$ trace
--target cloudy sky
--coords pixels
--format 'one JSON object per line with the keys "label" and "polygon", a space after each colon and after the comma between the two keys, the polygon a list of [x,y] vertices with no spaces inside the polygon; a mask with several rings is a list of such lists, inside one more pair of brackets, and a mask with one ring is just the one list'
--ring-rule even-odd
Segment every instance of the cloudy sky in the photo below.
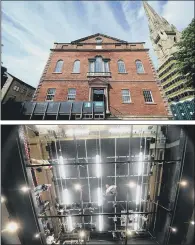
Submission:
{"label": "cloudy sky", "polygon": [[[41,75],[49,55],[49,49],[53,47],[53,42],[69,42],[98,32],[130,42],[140,41],[146,41],[146,47],[151,49],[150,53],[154,63],[157,67],[157,60],[153,52],[149,36],[147,21],[141,1],[61,1],[2,1],[2,45],[2,63],[8,68],[8,72],[14,75],[20,79],[33,86],[37,86]],[[189,24],[194,16],[194,5],[193,1],[167,1],[149,1],[150,5],[161,15],[167,19],[172,24],[174,24],[180,32]]]}

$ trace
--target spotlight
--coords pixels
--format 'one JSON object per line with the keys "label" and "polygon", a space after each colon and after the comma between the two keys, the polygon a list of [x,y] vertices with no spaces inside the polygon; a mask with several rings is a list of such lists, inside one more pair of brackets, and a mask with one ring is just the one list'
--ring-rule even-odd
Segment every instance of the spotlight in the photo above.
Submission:
{"label": "spotlight", "polygon": [[136,185],[135,182],[130,182],[129,185],[130,188],[136,187],[134,186]]}
{"label": "spotlight", "polygon": [[132,231],[131,230],[127,230],[127,235],[130,236],[132,235]]}
{"label": "spotlight", "polygon": [[195,222],[193,221],[189,222],[193,225],[195,225]]}
{"label": "spotlight", "polygon": [[8,232],[16,232],[19,227],[19,225],[15,222],[11,222],[7,224],[6,229]]}
{"label": "spotlight", "polygon": [[40,237],[39,233],[38,233],[34,235],[35,238],[39,238]]}
{"label": "spotlight", "polygon": [[26,186],[22,186],[24,187],[21,187],[21,191],[25,193],[29,191],[30,188]]}
{"label": "spotlight", "polygon": [[187,184],[187,181],[184,181],[184,180],[180,182],[180,185],[184,187],[187,186],[188,182]]}
{"label": "spotlight", "polygon": [[177,229],[173,227],[171,227],[172,232],[175,232],[173,233],[177,232]]}
{"label": "spotlight", "polygon": [[75,186],[74,186],[76,190],[80,190],[81,189],[81,185],[79,184],[75,184]]}
{"label": "spotlight", "polygon": [[1,203],[4,203],[6,201],[5,197],[1,196]]}
{"label": "spotlight", "polygon": [[85,232],[83,231],[81,231],[79,235],[81,238],[85,237]]}

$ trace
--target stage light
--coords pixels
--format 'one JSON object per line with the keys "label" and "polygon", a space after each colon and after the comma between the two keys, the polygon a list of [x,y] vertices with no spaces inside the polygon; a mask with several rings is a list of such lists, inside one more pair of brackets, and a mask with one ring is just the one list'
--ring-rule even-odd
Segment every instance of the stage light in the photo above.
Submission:
{"label": "stage light", "polygon": [[69,231],[72,231],[73,229],[72,218],[73,217],[69,216],[68,216],[67,220],[68,218],[67,224],[68,222],[68,227]]}
{"label": "stage light", "polygon": [[1,203],[4,203],[6,200],[4,196],[1,196]]}
{"label": "stage light", "polygon": [[79,234],[79,235],[81,238],[85,237],[85,232],[83,231],[82,230]]}
{"label": "stage light", "polygon": [[65,205],[67,205],[71,204],[70,199],[70,194],[68,190],[69,189],[64,189],[63,192],[63,201]]}
{"label": "stage light", "polygon": [[127,230],[127,235],[130,236],[132,235],[132,231],[131,230]]}
{"label": "stage light", "polygon": [[99,178],[101,177],[101,163],[100,165],[101,160],[99,155],[96,155],[96,177]]}
{"label": "stage light", "polygon": [[101,189],[99,186],[97,190],[98,198],[98,206],[102,206],[102,194]]}
{"label": "stage light", "polygon": [[79,184],[75,184],[74,188],[77,190],[81,190],[81,185]]}
{"label": "stage light", "polygon": [[177,232],[177,229],[175,227],[171,227],[172,232],[175,232],[173,233]]}
{"label": "stage light", "polygon": [[141,151],[139,154],[138,170],[138,175],[140,176],[142,174],[143,170],[142,167],[143,169],[143,161],[142,163],[143,158],[142,160],[143,156],[141,155],[143,155]]}
{"label": "stage light", "polygon": [[184,180],[180,182],[180,185],[184,187],[188,185],[188,182]]}
{"label": "stage light", "polygon": [[130,188],[132,188],[136,186],[136,183],[134,182],[130,182],[129,185]]}
{"label": "stage light", "polygon": [[100,214],[99,216],[99,231],[102,231],[103,229],[103,218]]}
{"label": "stage light", "polygon": [[19,227],[19,225],[15,222],[9,222],[6,227],[6,229],[7,231],[13,233],[11,232],[16,232]]}
{"label": "stage light", "polygon": [[30,189],[30,188],[26,186],[22,186],[24,187],[21,187],[21,191],[25,193],[29,191]]}
{"label": "stage light", "polygon": [[38,233],[34,235],[35,238],[39,238],[40,236],[40,234]]}
{"label": "stage light", "polygon": [[195,222],[193,221],[189,222],[193,225],[195,225]]}
{"label": "stage light", "polygon": [[138,184],[136,190],[136,204],[137,206],[140,202],[140,196],[141,192],[140,194],[141,190],[141,188]]}

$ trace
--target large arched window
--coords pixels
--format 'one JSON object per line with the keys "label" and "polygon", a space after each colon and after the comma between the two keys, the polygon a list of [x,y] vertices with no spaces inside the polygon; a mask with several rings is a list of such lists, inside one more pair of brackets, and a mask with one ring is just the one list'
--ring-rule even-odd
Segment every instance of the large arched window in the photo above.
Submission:
{"label": "large arched window", "polygon": [[63,62],[63,60],[58,60],[56,64],[55,71],[53,72],[58,72],[56,73],[61,72],[62,72]]}
{"label": "large arched window", "polygon": [[90,59],[89,62],[89,70],[90,72],[101,73],[108,73],[109,71],[109,60],[107,59],[102,59],[102,57],[101,56],[97,56],[97,57],[94,58],[96,59]]}
{"label": "large arched window", "polygon": [[121,73],[126,73],[125,64],[122,60],[119,60],[118,63],[118,72]]}
{"label": "large arched window", "polygon": [[77,60],[74,62],[73,69],[73,73],[80,73],[80,62],[81,61]]}
{"label": "large arched window", "polygon": [[138,74],[143,73],[144,73],[144,68],[142,62],[140,60],[136,60],[136,67],[137,73],[140,73]]}

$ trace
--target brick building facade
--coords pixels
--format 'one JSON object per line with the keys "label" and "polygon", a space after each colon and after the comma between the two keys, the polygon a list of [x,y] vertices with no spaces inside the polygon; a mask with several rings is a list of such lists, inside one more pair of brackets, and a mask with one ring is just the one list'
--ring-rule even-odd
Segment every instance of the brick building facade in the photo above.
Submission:
{"label": "brick building facade", "polygon": [[154,68],[148,52],[149,50],[144,48],[144,42],[131,43],[98,33],[69,43],[55,43],[53,49],[51,49],[49,58],[39,83],[33,100],[37,102],[54,101],[54,102],[63,101],[89,101],[104,102],[107,119],[163,120],[171,117],[166,99],[163,95],[160,85],[157,80]]}

